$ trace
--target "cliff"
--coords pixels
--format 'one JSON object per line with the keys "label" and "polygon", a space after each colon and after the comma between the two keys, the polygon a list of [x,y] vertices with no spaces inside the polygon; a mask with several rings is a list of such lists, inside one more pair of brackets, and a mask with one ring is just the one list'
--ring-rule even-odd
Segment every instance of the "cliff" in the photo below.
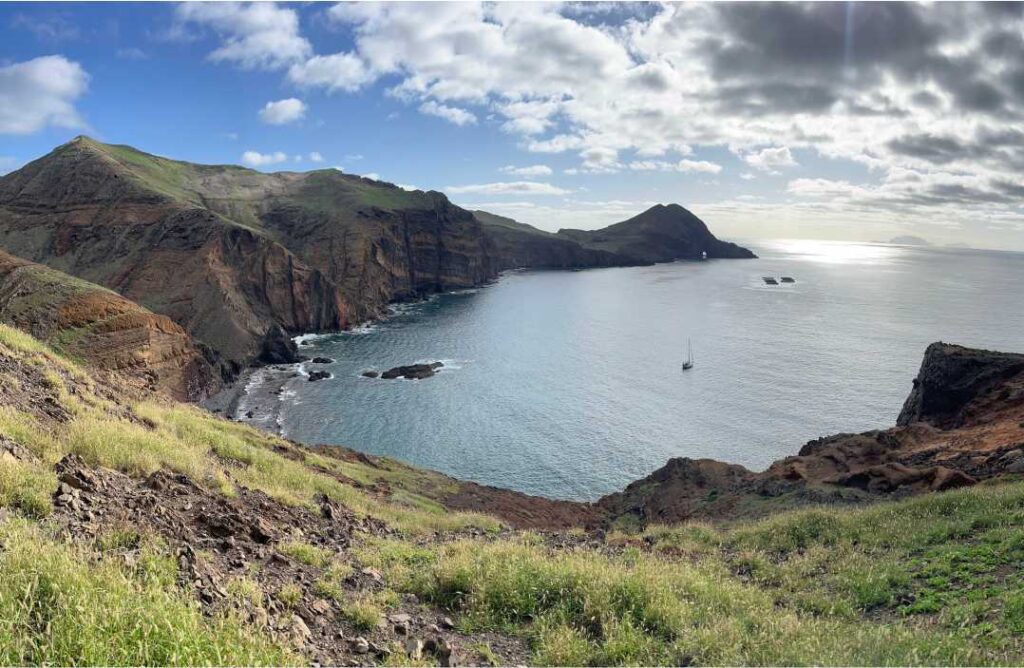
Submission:
{"label": "cliff", "polygon": [[630,266],[643,263],[606,251],[585,247],[574,240],[546,232],[532,226],[480,210],[472,213],[482,223],[487,234],[493,242],[497,265],[500,270],[524,268],[547,269],[561,269]]}
{"label": "cliff", "polygon": [[589,249],[608,252],[632,262],[646,264],[684,259],[700,259],[705,252],[708,258],[739,259],[757,258],[755,254],[747,249],[732,243],[719,240],[711,233],[703,221],[686,209],[676,204],[663,205],[659,204],[625,221],[594,231],[560,229],[557,235],[572,240]]}
{"label": "cliff", "polygon": [[977,420],[977,416],[990,413],[994,405],[1006,406],[1007,402],[1018,399],[1020,393],[1011,381],[1024,371],[1024,355],[970,349],[959,346],[938,342],[930,345],[926,351],[919,373],[913,382],[913,388],[897,419],[897,425],[908,426],[915,422],[923,422],[945,429],[959,427]]}
{"label": "cliff", "polygon": [[23,330],[75,358],[85,360],[99,369],[116,372],[124,382],[139,388],[165,391],[179,400],[200,400],[219,386],[220,379],[211,364],[182,328],[167,317],[155,314],[111,291],[0,251],[0,321]]}
{"label": "cliff", "polygon": [[676,522],[691,518],[720,519],[765,515],[786,508],[814,504],[852,504],[974,485],[981,480],[1024,472],[1024,355],[977,350],[936,342],[927,347],[919,374],[894,428],[857,434],[841,434],[808,442],[797,455],[777,461],[762,473],[710,460],[672,459],[668,464],[620,492],[603,497],[597,504],[614,520],[653,523]]}
{"label": "cliff", "polygon": [[253,358],[273,324],[291,333],[338,330],[381,313],[388,302],[436,291],[477,285],[495,276],[489,243],[475,218],[437,193],[409,193],[394,186],[332,171],[267,174],[232,166],[204,166],[170,160],[81,137],[0,180],[0,245],[13,253],[107,287],[175,320],[197,339],[222,354],[230,373]]}

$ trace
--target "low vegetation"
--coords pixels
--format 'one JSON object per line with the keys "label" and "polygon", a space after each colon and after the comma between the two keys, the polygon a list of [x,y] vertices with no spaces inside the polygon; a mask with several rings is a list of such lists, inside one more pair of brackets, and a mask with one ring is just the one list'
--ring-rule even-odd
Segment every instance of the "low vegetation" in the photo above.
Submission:
{"label": "low vegetation", "polygon": [[146,545],[139,560],[131,567],[114,559],[102,559],[102,552],[58,540],[41,526],[21,520],[10,519],[0,523],[0,574],[0,664],[7,665],[172,665],[199,664],[268,665],[295,664],[300,659],[246,628],[239,620],[229,617],[205,618],[189,594],[177,586],[177,563],[157,545]]}

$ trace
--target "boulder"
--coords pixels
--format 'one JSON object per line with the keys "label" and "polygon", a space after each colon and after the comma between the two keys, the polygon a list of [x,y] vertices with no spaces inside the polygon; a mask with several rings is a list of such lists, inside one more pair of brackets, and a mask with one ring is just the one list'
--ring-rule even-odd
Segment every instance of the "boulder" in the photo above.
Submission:
{"label": "boulder", "polygon": [[378,371],[374,370],[365,370],[360,374],[364,377],[369,378],[376,378],[380,375]]}
{"label": "boulder", "polygon": [[308,381],[313,382],[325,379],[328,379],[332,377],[331,373],[324,371],[311,371],[308,376]]}
{"label": "boulder", "polygon": [[278,324],[274,322],[267,331],[261,343],[261,349],[257,361],[263,364],[289,364],[302,361],[306,358],[299,355],[297,345],[283,328]]}
{"label": "boulder", "polygon": [[312,359],[311,362],[315,364],[330,364],[335,362],[335,360],[331,358],[318,356]]}

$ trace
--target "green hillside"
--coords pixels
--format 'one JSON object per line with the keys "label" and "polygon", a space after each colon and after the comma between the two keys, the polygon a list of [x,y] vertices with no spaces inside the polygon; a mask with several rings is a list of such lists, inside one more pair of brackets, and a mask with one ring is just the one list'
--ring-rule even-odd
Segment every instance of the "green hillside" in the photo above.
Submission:
{"label": "green hillside", "polygon": [[[326,455],[154,396],[133,398],[19,331],[0,325],[0,652],[4,664],[307,664],[312,660],[421,665],[450,661],[573,665],[680,664],[1016,664],[1024,660],[1024,482],[1004,482],[857,509],[824,508],[788,513],[758,522],[649,528],[642,533],[563,531],[536,533],[512,530],[493,517],[447,511],[436,499],[444,478],[385,460]],[[451,617],[452,629],[427,622]],[[425,650],[408,638],[428,640]]]}

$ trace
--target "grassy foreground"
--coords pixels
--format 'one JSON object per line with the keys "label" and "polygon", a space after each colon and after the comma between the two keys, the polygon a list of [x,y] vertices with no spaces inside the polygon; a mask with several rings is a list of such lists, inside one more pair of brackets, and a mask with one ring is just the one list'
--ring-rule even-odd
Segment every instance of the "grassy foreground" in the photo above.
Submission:
{"label": "grassy foreground", "polygon": [[[162,468],[182,473],[229,497],[243,487],[262,491],[285,505],[311,505],[320,494],[396,530],[388,536],[357,534],[350,552],[336,555],[301,540],[282,541],[274,549],[317,572],[316,591],[340,604],[342,618],[357,628],[371,629],[404,596],[415,594],[421,606],[450,613],[460,632],[523,637],[532,663],[557,665],[726,664],[940,665],[1021,664],[1024,655],[1024,482],[1005,482],[856,509],[823,508],[783,514],[761,521],[724,526],[687,525],[600,536],[573,532],[546,534],[507,531],[488,516],[449,512],[420,492],[434,479],[409,467],[376,468],[360,462],[331,458],[187,406],[156,400],[126,402],[92,378],[89,371],[18,331],[0,326],[0,383],[9,390],[0,395],[0,445],[14,444],[31,457],[13,457],[0,450],[0,664],[299,664],[310,659],[233,614],[203,615],[189,586],[181,585],[172,549],[157,536],[146,536],[136,558],[120,559],[120,538],[64,537],[53,520],[54,463],[70,452],[93,464],[141,477]],[[373,593],[351,598],[342,583],[355,569],[379,570],[384,585]],[[35,391],[49,392],[67,415],[53,420],[38,411],[39,401],[23,398]],[[283,602],[294,593],[285,585],[277,595]],[[239,584],[237,596],[259,595]],[[390,493],[370,492],[373,484],[384,485]]]}

